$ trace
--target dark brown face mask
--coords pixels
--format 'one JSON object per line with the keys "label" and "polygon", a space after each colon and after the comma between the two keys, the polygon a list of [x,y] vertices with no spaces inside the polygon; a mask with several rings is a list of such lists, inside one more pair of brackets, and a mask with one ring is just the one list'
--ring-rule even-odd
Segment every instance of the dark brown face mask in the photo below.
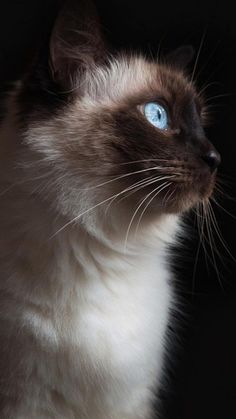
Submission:
{"label": "dark brown face mask", "polygon": [[[81,182],[95,205],[104,199],[132,188],[133,193],[120,203],[123,207],[132,208],[149,193],[152,200],[149,207],[149,211],[169,213],[180,213],[209,198],[215,185],[216,170],[220,163],[220,157],[214,147],[206,138],[204,130],[204,104],[193,84],[185,73],[185,67],[191,59],[193,54],[191,47],[180,48],[168,55],[163,63],[152,62],[143,58],[125,53],[115,56],[110,53],[100,29],[98,19],[92,5],[88,2],[69,1],[65,10],[59,14],[52,33],[49,47],[39,56],[39,60],[24,82],[18,100],[22,116],[22,124],[30,131],[32,125],[38,124],[47,133],[48,128],[53,137],[48,148],[53,155],[54,165],[59,170],[66,165],[68,173],[68,184],[63,186],[63,200],[68,195],[68,207],[73,207],[72,202],[81,189]],[[95,186],[99,184],[104,186],[92,193],[87,184]],[[48,161],[53,157],[47,156]]]}

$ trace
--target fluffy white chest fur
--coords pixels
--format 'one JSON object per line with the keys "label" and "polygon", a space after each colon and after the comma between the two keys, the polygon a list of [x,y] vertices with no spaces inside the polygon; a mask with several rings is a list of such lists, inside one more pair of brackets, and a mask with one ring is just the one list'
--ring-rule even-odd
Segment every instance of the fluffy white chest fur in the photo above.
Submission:
{"label": "fluffy white chest fur", "polygon": [[[44,223],[41,208],[35,208],[35,203],[28,202],[28,211],[22,211],[24,198],[19,194],[19,199],[9,200],[18,195],[14,192],[11,198],[3,198],[1,222],[1,318],[0,335],[4,344],[1,349],[2,368],[4,381],[1,391],[6,406],[2,418],[7,419],[68,419],[72,418],[107,419],[149,418],[154,391],[160,382],[165,339],[165,334],[173,299],[170,283],[170,274],[166,264],[166,239],[173,235],[176,225],[176,219],[171,217],[161,224],[163,232],[158,224],[154,225],[145,239],[138,238],[123,252],[123,242],[120,247],[105,245],[82,230],[63,232],[53,239],[46,241],[41,239],[49,236],[48,220]],[[8,208],[8,212],[4,212],[4,203]],[[35,223],[35,219],[40,220],[40,224]],[[15,218],[13,212],[19,215]],[[8,404],[8,400],[15,402]]]}

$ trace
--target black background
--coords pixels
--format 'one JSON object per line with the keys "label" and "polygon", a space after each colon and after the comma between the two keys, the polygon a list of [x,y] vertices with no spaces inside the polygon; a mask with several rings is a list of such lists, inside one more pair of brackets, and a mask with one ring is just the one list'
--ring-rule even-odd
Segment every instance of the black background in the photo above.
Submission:
{"label": "black background", "polygon": [[[235,190],[236,170],[235,166],[236,148],[236,28],[233,2],[211,1],[171,1],[97,0],[96,2],[107,37],[116,48],[131,48],[156,56],[158,49],[163,53],[184,44],[192,44],[197,54],[202,43],[195,74],[195,80],[200,89],[208,85],[205,91],[212,111],[213,123],[207,130],[208,136],[222,155],[220,174],[226,183],[223,190],[228,193],[219,200],[220,205],[236,217]],[[215,261],[218,267],[219,276],[209,260],[206,264],[204,253],[201,247],[194,280],[194,267],[198,245],[198,238],[196,228],[191,230],[185,246],[181,251],[181,257],[177,260],[179,284],[187,315],[179,334],[179,349],[169,375],[169,384],[163,393],[164,418],[185,419],[236,418],[236,345],[235,338],[236,326],[236,286],[235,282],[236,264],[214,233],[214,237],[220,257],[215,254]],[[0,89],[4,91],[6,81],[14,80],[22,74],[36,48],[47,35],[58,9],[58,1],[54,0],[1,0],[0,7]],[[216,217],[223,236],[231,253],[235,256],[236,238],[236,219],[218,207],[214,206]],[[190,221],[194,226],[194,216]]]}

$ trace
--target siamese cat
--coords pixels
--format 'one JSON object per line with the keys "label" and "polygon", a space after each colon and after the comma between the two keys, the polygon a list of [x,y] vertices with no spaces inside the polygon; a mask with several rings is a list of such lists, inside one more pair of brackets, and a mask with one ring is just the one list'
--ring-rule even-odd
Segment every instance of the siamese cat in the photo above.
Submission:
{"label": "siamese cat", "polygon": [[152,61],[134,53],[111,53],[102,33],[94,6],[85,0],[68,0],[62,8],[57,18],[46,49],[42,50],[28,72],[7,98],[7,114],[1,124],[0,139],[0,343],[0,419],[149,419],[153,417],[154,394],[162,385],[164,355],[167,350],[167,328],[172,320],[171,314],[177,305],[169,257],[171,245],[176,242],[181,231],[181,216],[197,204],[208,199],[213,191],[220,156],[204,133],[204,103],[181,65],[188,59],[189,48],[178,50],[163,62]]}

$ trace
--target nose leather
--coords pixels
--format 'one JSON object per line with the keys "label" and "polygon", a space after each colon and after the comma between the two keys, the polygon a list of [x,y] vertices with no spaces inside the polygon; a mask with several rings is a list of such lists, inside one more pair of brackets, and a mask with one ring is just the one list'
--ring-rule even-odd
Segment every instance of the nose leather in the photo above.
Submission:
{"label": "nose leather", "polygon": [[206,162],[209,167],[211,171],[212,172],[213,172],[217,169],[221,162],[221,157],[219,153],[215,150],[211,150],[202,156],[202,159]]}

